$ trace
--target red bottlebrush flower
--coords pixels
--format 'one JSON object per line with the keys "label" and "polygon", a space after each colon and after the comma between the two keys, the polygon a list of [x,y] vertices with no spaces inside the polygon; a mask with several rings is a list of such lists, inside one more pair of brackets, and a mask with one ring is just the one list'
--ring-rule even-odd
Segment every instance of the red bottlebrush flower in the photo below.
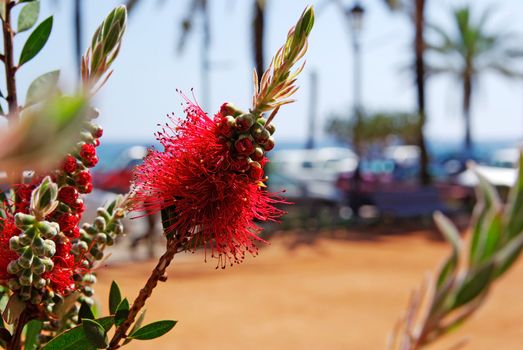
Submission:
{"label": "red bottlebrush flower", "polygon": [[71,245],[70,241],[56,242],[56,252],[52,259],[54,264],[54,267],[52,271],[44,273],[43,278],[49,279],[51,288],[55,291],[63,295],[66,295],[76,289],[75,282],[73,277],[76,272],[82,269],[81,266],[81,260],[75,261],[74,256],[70,253],[71,249]]}
{"label": "red bottlebrush flower", "polygon": [[85,211],[85,207],[84,202],[82,199],[77,199],[73,204],[72,202],[71,207],[73,210],[74,211],[80,215]]}
{"label": "red bottlebrush flower", "polygon": [[58,195],[58,200],[70,206],[74,206],[74,205],[77,200],[79,196],[78,192],[74,187],[70,186],[65,186],[61,188],[60,189]]}
{"label": "red bottlebrush flower", "polygon": [[10,275],[7,271],[7,267],[10,262],[17,259],[18,255],[14,251],[10,250],[9,245],[9,241],[11,237],[20,233],[14,223],[14,220],[10,218],[0,218],[0,280],[5,280],[9,279]]}
{"label": "red bottlebrush flower", "polygon": [[67,155],[63,162],[62,167],[63,170],[68,173],[74,173],[77,169],[77,162],[76,158],[71,155]]}
{"label": "red bottlebrush flower", "polygon": [[89,185],[87,184],[91,184],[92,178],[92,177],[89,171],[81,171],[76,175],[75,179],[78,185],[83,187]]}
{"label": "red bottlebrush flower", "polygon": [[163,152],[152,150],[134,172],[134,194],[132,200],[134,209],[152,213],[168,208],[174,209],[175,216],[166,226],[167,233],[176,233],[176,237],[185,241],[185,249],[193,250],[201,244],[210,249],[212,256],[219,259],[218,264],[223,267],[228,263],[241,262],[246,252],[253,254],[258,253],[254,241],[264,241],[257,236],[261,229],[255,225],[254,220],[275,220],[284,213],[273,205],[282,201],[260,187],[258,181],[253,181],[248,175],[237,170],[238,159],[234,158],[229,146],[220,139],[220,115],[211,120],[199,107],[189,102],[186,109],[187,119],[158,133],[157,138],[165,148]]}
{"label": "red bottlebrush flower", "polygon": [[261,166],[258,162],[252,162],[248,172],[249,176],[251,179],[256,181],[261,180],[264,174],[264,172]]}

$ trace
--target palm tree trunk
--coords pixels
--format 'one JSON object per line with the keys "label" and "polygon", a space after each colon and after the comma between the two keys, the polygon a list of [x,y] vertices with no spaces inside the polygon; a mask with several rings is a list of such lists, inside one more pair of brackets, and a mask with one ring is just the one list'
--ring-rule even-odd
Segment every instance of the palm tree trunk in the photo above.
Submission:
{"label": "palm tree trunk", "polygon": [[473,147],[472,137],[471,132],[471,107],[472,85],[472,79],[469,73],[465,73],[463,83],[463,113],[465,125],[465,135],[464,146],[466,154],[469,155],[471,154]]}
{"label": "palm tree trunk", "polygon": [[80,72],[80,64],[82,53],[82,17],[81,4],[81,0],[74,0],[74,25],[75,47],[75,57],[78,69]]}
{"label": "palm tree trunk", "polygon": [[425,100],[425,73],[424,52],[425,48],[424,35],[424,20],[425,0],[415,0],[415,66],[416,72],[417,98],[419,121],[417,133],[417,140],[420,151],[420,167],[419,180],[424,185],[430,184],[431,180],[428,168],[429,159],[426,144],[424,133],[424,128],[426,119]]}
{"label": "palm tree trunk", "polygon": [[254,4],[253,23],[253,52],[255,64],[255,67],[259,77],[261,77],[265,69],[264,62],[264,49],[263,45],[264,41],[265,21],[265,0],[253,0]]}

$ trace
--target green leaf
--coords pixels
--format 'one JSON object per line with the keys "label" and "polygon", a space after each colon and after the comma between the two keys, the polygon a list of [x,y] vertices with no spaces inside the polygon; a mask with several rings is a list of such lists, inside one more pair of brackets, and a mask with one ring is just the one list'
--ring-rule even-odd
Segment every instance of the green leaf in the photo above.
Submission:
{"label": "green leaf", "polygon": [[500,276],[510,268],[520,255],[523,248],[523,234],[514,239],[496,254],[495,258],[497,266],[496,277]]}
{"label": "green leaf", "polygon": [[508,208],[505,219],[507,223],[506,228],[506,233],[507,239],[510,239],[521,233],[523,229],[523,215],[520,214],[523,212],[523,153],[520,153],[519,161],[519,165],[518,176],[515,185],[512,187],[509,195]]}
{"label": "green leaf", "polygon": [[48,39],[50,35],[53,24],[53,17],[51,16],[45,20],[41,23],[38,26],[31,34],[24,45],[20,58],[19,62],[19,66],[21,66],[36,56],[44,46]]}
{"label": "green leaf", "polygon": [[116,326],[120,326],[126,319],[129,313],[130,307],[128,300],[126,298],[121,301],[116,310],[115,315],[115,324]]}
{"label": "green leaf", "polygon": [[446,216],[439,212],[434,213],[434,220],[437,226],[452,247],[452,253],[442,267],[438,276],[436,286],[438,290],[446,285],[448,281],[452,278],[457,268],[459,259],[459,255],[462,243],[459,232],[455,226]]}
{"label": "green leaf", "polygon": [[24,6],[21,11],[18,18],[18,32],[22,32],[27,30],[33,27],[37,22],[40,10],[40,1],[33,1]]}
{"label": "green leaf", "polygon": [[110,288],[109,301],[109,308],[110,314],[115,314],[118,306],[120,303],[122,299],[121,294],[119,287],[115,281],[113,281]]}
{"label": "green leaf", "polygon": [[59,69],[44,74],[35,79],[30,85],[27,92],[25,107],[32,105],[41,101],[52,95],[56,90],[57,85],[60,73]]}
{"label": "green leaf", "polygon": [[[136,330],[140,328],[143,323],[146,314],[146,310],[144,310],[140,315],[132,327],[129,333],[130,334],[134,333]],[[128,338],[126,338],[123,344],[124,345],[128,344],[132,339]]]}
{"label": "green leaf", "polygon": [[[84,329],[82,325],[73,328],[68,330],[62,333],[53,339],[42,348],[42,350],[91,350],[96,349],[87,339]],[[102,326],[106,333],[114,324],[114,320],[112,316],[101,318],[95,321]]]}
{"label": "green leaf", "polygon": [[26,325],[26,329],[24,345],[24,350],[33,350],[37,349],[38,343],[38,337],[42,328],[43,324],[43,322],[38,320],[32,320]]}
{"label": "green leaf", "polygon": [[176,325],[177,321],[169,320],[162,321],[158,321],[147,325],[141,328],[130,334],[128,338],[139,340],[147,340],[154,339],[163,335],[168,332]]}
{"label": "green leaf", "polygon": [[484,265],[477,271],[471,275],[468,276],[460,288],[454,301],[452,309],[454,309],[468,303],[483,293],[487,291],[495,270],[495,266],[493,262]]}
{"label": "green leaf", "polygon": [[98,349],[105,349],[108,344],[108,339],[104,327],[97,322],[93,320],[87,319],[83,319],[82,322],[84,332],[86,337],[90,343]]}
{"label": "green leaf", "polygon": [[78,317],[80,319],[91,319],[91,320],[95,318],[90,306],[85,302],[82,302],[81,306],[79,310]]}

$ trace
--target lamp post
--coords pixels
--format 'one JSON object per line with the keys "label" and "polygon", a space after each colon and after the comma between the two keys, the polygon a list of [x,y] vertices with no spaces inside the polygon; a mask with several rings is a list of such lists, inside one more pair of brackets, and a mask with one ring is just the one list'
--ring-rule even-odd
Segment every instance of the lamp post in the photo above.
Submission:
{"label": "lamp post", "polygon": [[362,92],[361,59],[361,47],[360,43],[363,24],[363,19],[365,10],[357,0],[353,6],[347,9],[346,13],[350,26],[352,36],[353,52],[353,109],[356,120],[354,125],[353,136],[353,142],[356,153],[361,156],[360,128],[361,126],[363,114],[362,103]]}

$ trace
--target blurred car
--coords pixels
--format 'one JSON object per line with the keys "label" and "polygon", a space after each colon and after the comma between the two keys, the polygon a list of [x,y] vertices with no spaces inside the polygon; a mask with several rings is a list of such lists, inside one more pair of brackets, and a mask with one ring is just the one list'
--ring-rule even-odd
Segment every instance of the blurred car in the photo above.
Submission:
{"label": "blurred car", "polygon": [[497,187],[510,187],[514,185],[517,177],[517,170],[519,159],[520,150],[517,148],[506,148],[494,152],[489,161],[485,164],[477,164],[474,169],[468,169],[457,176],[456,182],[462,186],[473,187],[477,185],[479,180],[476,175],[475,171],[478,171],[482,175],[493,185]]}
{"label": "blurred car", "polygon": [[136,165],[140,164],[147,153],[147,148],[143,146],[133,146],[123,151],[120,155],[111,165],[109,170],[101,170],[94,173],[93,178],[94,186],[101,190],[119,193],[125,193],[129,191],[132,175],[131,171]]}
{"label": "blurred car", "polygon": [[269,186],[271,190],[277,192],[286,189],[283,195],[293,201],[306,198],[338,203],[341,197],[339,191],[336,187],[336,181],[341,173],[354,171],[358,164],[358,157],[349,148],[333,148],[286,150],[278,151],[271,157],[268,170],[269,174]]}

